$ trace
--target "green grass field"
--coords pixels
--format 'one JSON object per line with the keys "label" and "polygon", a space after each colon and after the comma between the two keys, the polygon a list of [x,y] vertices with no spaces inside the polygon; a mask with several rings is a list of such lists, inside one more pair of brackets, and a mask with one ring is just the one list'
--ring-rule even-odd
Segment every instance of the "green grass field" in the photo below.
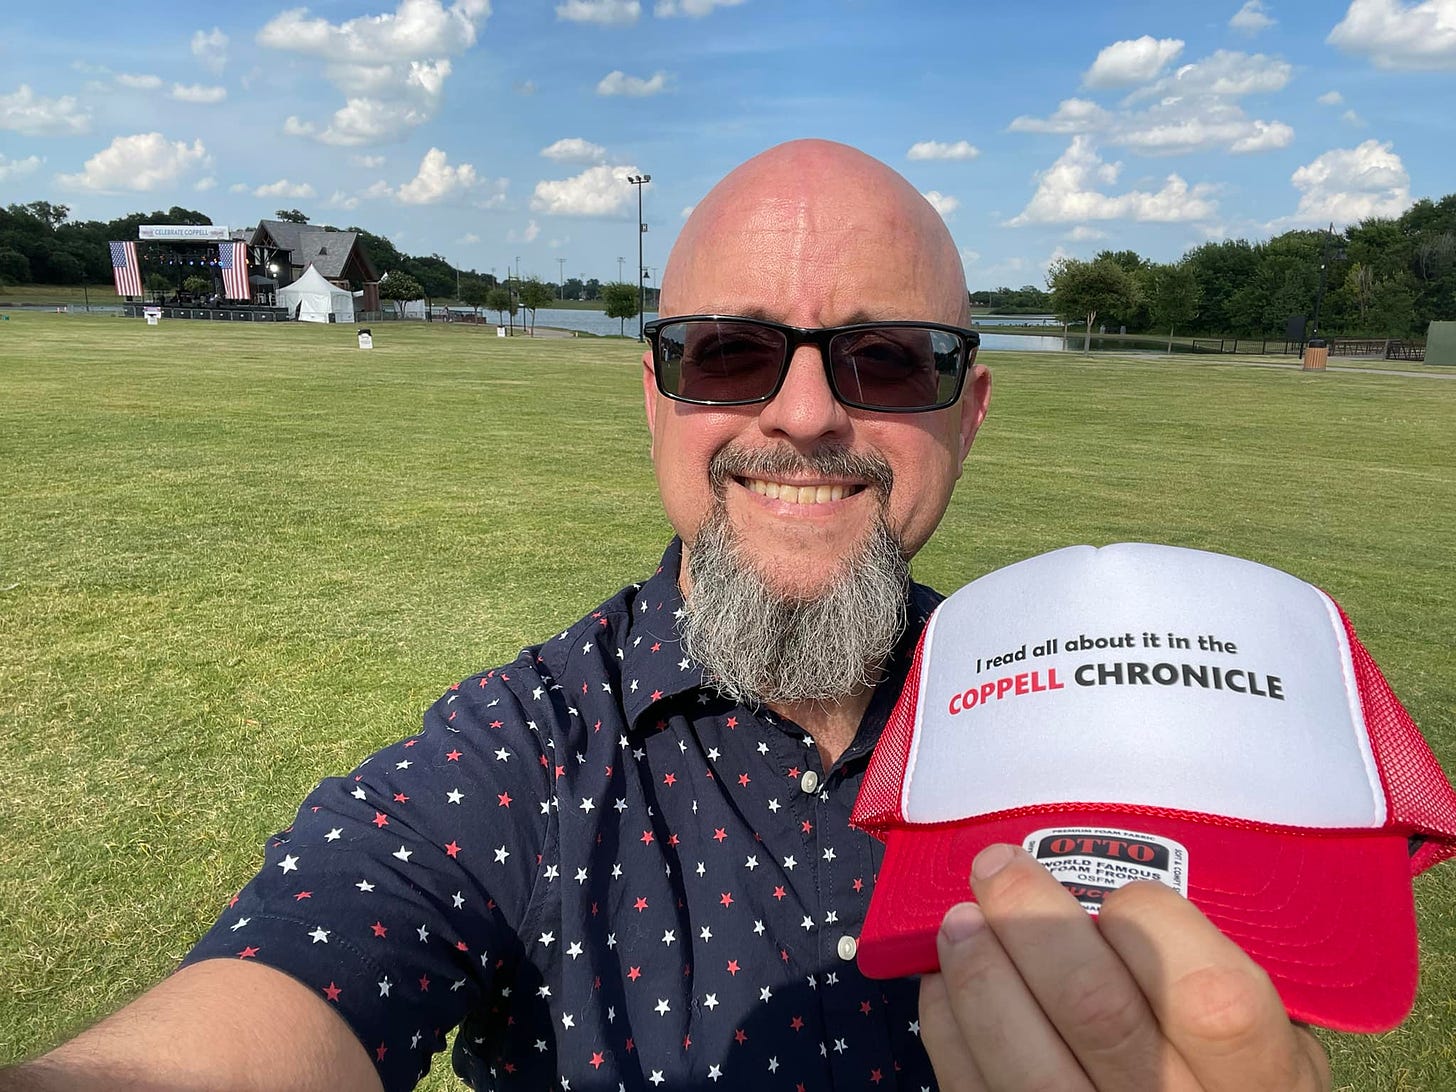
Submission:
{"label": "green grass field", "polygon": [[[358,351],[352,328],[291,324],[274,327],[17,313],[0,324],[0,1038],[0,1063],[35,1051],[113,1009],[166,973],[257,866],[262,841],[289,823],[296,801],[324,776],[348,770],[362,753],[416,730],[421,712],[448,684],[558,630],[625,583],[650,573],[669,534],[652,486],[635,344],[614,340],[495,339],[491,327],[377,325],[374,351]],[[1456,757],[1456,381],[1069,355],[985,354],[996,376],[992,411],[942,529],[916,562],[917,577],[949,590],[995,567],[1063,544],[1142,539],[1219,550],[1275,564],[1327,588],[1344,606],[1449,771]],[[1456,1076],[1456,863],[1416,882],[1423,939],[1422,995],[1403,1027],[1381,1037],[1327,1036],[1340,1088],[1449,1090]],[[443,1059],[424,1088],[458,1088]]]}

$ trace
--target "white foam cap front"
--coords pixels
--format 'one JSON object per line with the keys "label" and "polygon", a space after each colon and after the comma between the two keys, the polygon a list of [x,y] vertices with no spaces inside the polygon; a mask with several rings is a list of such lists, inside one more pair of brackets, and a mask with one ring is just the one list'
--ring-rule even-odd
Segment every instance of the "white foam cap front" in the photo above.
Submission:
{"label": "white foam cap front", "polygon": [[1060,803],[1144,805],[1296,827],[1366,828],[1383,826],[1387,806],[1364,724],[1346,632],[1332,601],[1320,590],[1279,570],[1227,555],[1131,542],[1104,547],[1070,546],[990,573],[955,593],[940,606],[925,637],[914,738],[902,792],[902,814],[909,823],[936,823],[1015,808]]}

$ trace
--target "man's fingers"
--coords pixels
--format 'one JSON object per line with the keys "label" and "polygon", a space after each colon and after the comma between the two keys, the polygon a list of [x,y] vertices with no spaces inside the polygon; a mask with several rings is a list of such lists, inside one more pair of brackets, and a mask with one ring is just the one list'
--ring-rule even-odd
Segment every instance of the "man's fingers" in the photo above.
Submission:
{"label": "man's fingers", "polygon": [[[1091,1092],[1093,1087],[1070,1050],[1052,1026],[975,904],[965,903],[953,907],[946,916],[937,939],[943,984],[955,1026],[987,1089],[1041,1088]],[[932,1055],[939,1077],[942,1063]]]}
{"label": "man's fingers", "polygon": [[1038,862],[1016,846],[993,846],[982,852],[973,864],[972,883],[985,917],[1027,988],[1096,1088],[1195,1089],[1194,1077],[1160,1031],[1155,1015],[1134,977],[1082,907]]}
{"label": "man's fingers", "polygon": [[990,1092],[957,1024],[945,978],[941,973],[922,976],[919,997],[919,1015],[921,1040],[931,1060],[941,1092]]}
{"label": "man's fingers", "polygon": [[1099,919],[1102,934],[1131,972],[1159,1020],[1163,1033],[1207,1092],[1247,1092],[1264,1089],[1300,1092],[1331,1087],[1325,1052],[1310,1033],[1292,1024],[1268,976],[1193,905],[1161,884],[1141,883],[1127,886],[1108,898]]}

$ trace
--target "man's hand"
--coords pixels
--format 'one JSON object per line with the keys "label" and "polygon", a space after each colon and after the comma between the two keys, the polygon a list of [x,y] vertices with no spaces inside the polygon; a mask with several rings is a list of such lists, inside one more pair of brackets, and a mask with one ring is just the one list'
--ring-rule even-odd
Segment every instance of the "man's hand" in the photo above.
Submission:
{"label": "man's hand", "polygon": [[1328,1063],[1322,1047],[1308,1031],[1291,1023],[1273,986],[1261,969],[1189,902],[1163,885],[1149,882],[1131,884],[1110,895],[1096,921],[1029,855],[1014,846],[990,846],[975,858],[970,881],[979,904],[963,903],[949,910],[937,939],[942,972],[923,978],[920,999],[922,1037],[945,1092],[999,1092],[1003,1090],[1157,1090],[1161,1092],[1314,1092],[1331,1088]]}

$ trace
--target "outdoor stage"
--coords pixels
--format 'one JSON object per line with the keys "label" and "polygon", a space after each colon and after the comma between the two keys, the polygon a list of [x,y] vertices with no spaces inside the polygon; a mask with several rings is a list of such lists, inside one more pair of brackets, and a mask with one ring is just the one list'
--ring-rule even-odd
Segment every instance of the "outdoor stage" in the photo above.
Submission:
{"label": "outdoor stage", "polygon": [[216,306],[177,304],[159,304],[127,301],[122,304],[124,317],[143,318],[147,311],[156,310],[162,318],[228,321],[276,322],[292,321],[292,317],[289,308],[244,304],[220,304]]}

